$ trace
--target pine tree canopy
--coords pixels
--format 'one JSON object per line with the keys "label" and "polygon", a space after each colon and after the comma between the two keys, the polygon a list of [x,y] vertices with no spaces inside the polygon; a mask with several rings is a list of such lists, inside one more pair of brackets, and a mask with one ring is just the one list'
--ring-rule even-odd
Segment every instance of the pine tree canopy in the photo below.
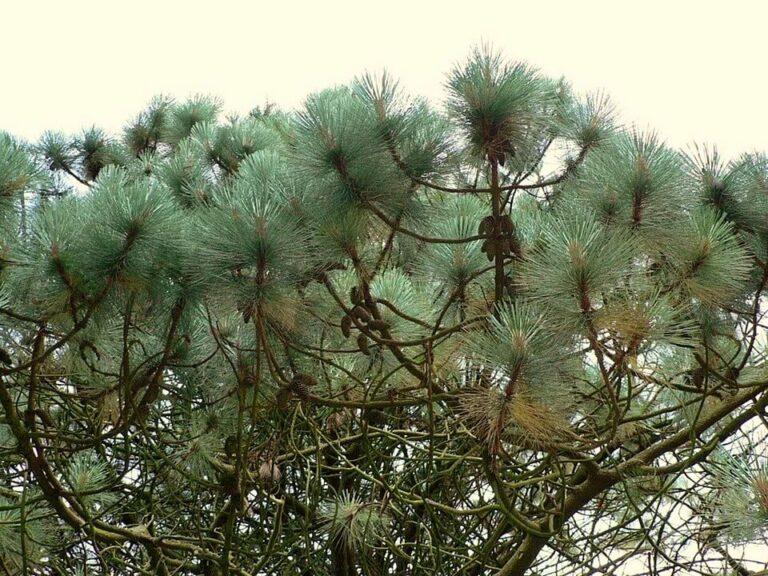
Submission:
{"label": "pine tree canopy", "polygon": [[192,575],[219,576],[296,575],[749,575],[768,569],[768,366],[764,295],[768,282],[768,157],[755,152],[727,162],[710,146],[687,154],[666,146],[658,135],[620,126],[605,95],[580,96],[566,83],[480,47],[448,74],[442,104],[408,96],[388,74],[371,75],[310,95],[297,111],[264,106],[245,116],[222,117],[220,101],[200,95],[184,102],[158,96],[116,135],[91,127],[78,134],[46,133],[34,144],[0,132],[0,575]]}

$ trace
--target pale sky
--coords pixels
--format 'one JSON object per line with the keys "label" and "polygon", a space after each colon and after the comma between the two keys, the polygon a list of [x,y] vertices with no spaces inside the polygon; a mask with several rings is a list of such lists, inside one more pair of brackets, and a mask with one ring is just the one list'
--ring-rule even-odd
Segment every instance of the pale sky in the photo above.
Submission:
{"label": "pale sky", "polygon": [[308,93],[333,84],[344,83],[365,70],[389,70],[411,92],[441,102],[445,73],[477,43],[489,42],[511,58],[525,60],[550,75],[567,77],[579,91],[605,90],[613,98],[625,122],[656,129],[670,144],[683,147],[693,142],[716,143],[726,157],[753,150],[768,151],[768,75],[766,71],[768,2],[760,0],[698,1],[679,0],[611,1],[584,0],[466,1],[355,1],[135,0],[130,2],[73,0],[0,0],[2,63],[0,69],[0,129],[33,140],[46,128],[71,132],[95,124],[115,133],[158,92],[182,98],[197,92],[221,96],[227,111],[245,112],[269,99],[284,108],[297,107]]}

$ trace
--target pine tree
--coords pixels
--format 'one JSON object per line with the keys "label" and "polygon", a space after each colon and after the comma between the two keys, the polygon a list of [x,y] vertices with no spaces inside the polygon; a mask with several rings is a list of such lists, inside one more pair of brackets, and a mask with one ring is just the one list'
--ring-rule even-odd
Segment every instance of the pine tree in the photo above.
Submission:
{"label": "pine tree", "polygon": [[76,135],[45,133],[35,145],[0,134],[0,574],[176,574],[181,575],[354,574],[580,574],[628,569],[635,574],[748,573],[765,567],[765,558],[741,557],[744,544],[764,541],[768,527],[767,421],[768,383],[763,295],[768,281],[768,158],[755,152],[727,163],[709,146],[688,155],[665,145],[659,136],[620,126],[605,95],[578,96],[568,84],[481,47],[448,74],[444,106],[407,96],[388,74],[362,76],[350,84],[310,95],[297,112],[261,107],[245,117],[221,118],[221,102],[199,95],[183,103],[158,96],[116,136],[91,127]]}

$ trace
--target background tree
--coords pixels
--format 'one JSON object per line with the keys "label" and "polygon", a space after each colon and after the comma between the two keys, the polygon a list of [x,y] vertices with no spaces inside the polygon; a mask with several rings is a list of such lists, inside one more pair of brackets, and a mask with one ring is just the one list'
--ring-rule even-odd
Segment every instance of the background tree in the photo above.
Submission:
{"label": "background tree", "polygon": [[605,96],[577,97],[566,83],[480,48],[448,75],[445,108],[405,96],[385,73],[311,95],[297,113],[268,107],[221,121],[218,102],[201,96],[181,103],[158,97],[115,138],[93,127],[74,137],[48,132],[35,147],[0,136],[0,352],[0,574],[374,574],[609,574],[624,569],[633,574],[746,574],[765,568],[765,555],[743,544],[763,541],[768,518],[765,408],[768,398],[762,299],[768,275],[768,160],[756,153],[725,164],[712,148],[686,157],[652,135],[618,127]]}

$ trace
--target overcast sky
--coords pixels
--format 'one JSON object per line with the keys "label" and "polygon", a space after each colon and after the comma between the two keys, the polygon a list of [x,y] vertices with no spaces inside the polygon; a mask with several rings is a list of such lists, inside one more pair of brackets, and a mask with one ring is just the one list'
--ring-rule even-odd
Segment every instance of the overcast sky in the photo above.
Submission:
{"label": "overcast sky", "polygon": [[612,96],[625,122],[655,128],[671,145],[684,146],[693,142],[715,142],[727,157],[755,149],[768,151],[768,74],[766,70],[768,2],[760,0],[551,1],[466,2],[409,0],[353,1],[137,0],[131,2],[70,0],[6,0],[0,5],[2,62],[0,70],[0,128],[26,138],[36,138],[45,128],[70,132],[94,124],[115,132],[157,92],[181,98],[200,92],[219,95],[228,111],[245,112],[269,99],[286,108],[298,106],[306,94],[332,84],[346,82],[362,71],[388,69],[409,90],[439,102],[443,95],[444,74],[478,42],[488,41],[512,58],[523,59],[554,76],[564,75],[581,91],[603,89]]}

